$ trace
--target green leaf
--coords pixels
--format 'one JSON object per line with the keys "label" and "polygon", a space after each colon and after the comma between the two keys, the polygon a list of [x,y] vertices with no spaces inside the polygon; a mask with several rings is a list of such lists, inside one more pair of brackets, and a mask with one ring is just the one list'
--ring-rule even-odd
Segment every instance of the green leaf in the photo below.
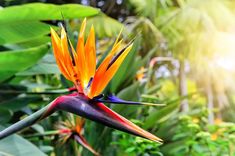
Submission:
{"label": "green leaf", "polygon": [[28,76],[42,74],[60,74],[60,72],[56,64],[48,63],[39,63],[41,64],[36,64],[36,65],[27,70],[16,74],[18,76]]}
{"label": "green leaf", "polygon": [[[128,87],[124,89],[117,94],[118,97],[125,100],[136,101],[138,101],[140,93],[139,92],[140,83],[138,81],[134,83]],[[136,112],[136,110],[140,107],[136,106],[128,106],[128,107],[125,105],[113,105],[112,109],[116,111],[125,116],[126,115],[130,115],[132,113]]]}
{"label": "green leaf", "polygon": [[118,21],[103,14],[102,15],[93,17],[88,19],[87,24],[89,28],[91,25],[95,25],[95,29],[97,34],[99,38],[108,37],[112,37],[117,34],[118,34],[123,26],[123,24]]}
{"label": "green leaf", "polygon": [[[32,102],[41,101],[42,99],[41,97],[37,96],[30,95],[32,96],[21,97],[17,97],[19,96],[10,99],[8,100],[7,100],[0,102],[1,108],[10,110],[14,112],[19,110],[27,105]],[[1,110],[0,112],[1,114]]]}
{"label": "green leaf", "polygon": [[7,7],[0,10],[0,45],[12,43],[16,43],[31,40],[44,35],[49,34],[50,30],[48,24],[40,22],[40,20],[58,20],[67,19],[71,19],[78,18],[95,15],[99,13],[99,10],[94,8],[80,5],[76,4],[58,5],[41,3],[32,3],[30,4],[26,4],[24,5]]}
{"label": "green leaf", "polygon": [[1,140],[0,141],[0,155],[4,155],[21,156],[47,156],[42,152],[34,145],[28,141],[21,137],[17,135],[13,135]]}
{"label": "green leaf", "polygon": [[56,61],[54,55],[51,53],[47,53],[38,63],[24,71],[20,72],[15,75],[20,76],[29,76],[43,74],[60,74],[60,72],[56,63]]}
{"label": "green leaf", "polygon": [[20,21],[16,22],[0,22],[0,45],[12,43],[14,43],[26,41],[30,39],[34,39],[40,36],[48,34],[50,30],[50,26],[47,24],[37,21]]}
{"label": "green leaf", "polygon": [[[120,85],[127,79],[132,79],[133,77],[133,75],[130,75],[133,73],[133,66],[132,66],[136,56],[136,54],[138,50],[140,43],[140,38],[137,38],[135,41],[133,46],[131,50],[120,67],[117,72],[113,78],[111,82],[111,92],[115,93]],[[131,70],[132,72],[130,72]]]}
{"label": "green leaf", "polygon": [[168,105],[161,109],[157,111],[152,111],[152,113],[147,117],[146,118],[145,122],[144,127],[147,129],[157,124],[156,123],[156,122],[164,119],[166,120],[167,119],[173,114],[171,113],[178,110],[176,109],[179,105],[179,103],[177,102],[169,104]]}
{"label": "green leaf", "polygon": [[51,38],[48,36],[40,36],[36,38],[35,38],[25,41],[17,43],[17,45],[21,47],[22,48],[29,48],[39,46],[44,44],[47,43],[51,42]]}
{"label": "green leaf", "polygon": [[128,87],[124,89],[117,94],[118,97],[125,100],[131,100],[135,101],[133,100],[138,100],[140,95],[139,94],[139,90],[138,92],[140,85],[141,84],[137,81]]}
{"label": "green leaf", "polygon": [[12,76],[18,72],[22,71],[30,67],[36,63],[41,58],[46,54],[49,48],[49,46],[47,45],[43,45],[41,46],[40,46],[28,49],[21,50],[9,51],[0,52],[0,73],[1,77],[0,78],[0,82],[1,82]]}
{"label": "green leaf", "polygon": [[12,115],[12,113],[8,110],[4,108],[0,108],[0,115],[1,113],[0,119],[0,123],[5,123],[9,121]]}
{"label": "green leaf", "polygon": [[32,3],[23,5],[7,7],[5,8],[0,10],[0,23],[14,22],[19,21],[26,21],[24,20],[30,21],[35,20],[33,21],[44,20],[62,20],[64,15],[65,20],[66,19],[70,19],[91,16],[95,15],[99,13],[99,9],[97,9],[90,7],[77,4],[72,4],[58,5],[42,3]]}

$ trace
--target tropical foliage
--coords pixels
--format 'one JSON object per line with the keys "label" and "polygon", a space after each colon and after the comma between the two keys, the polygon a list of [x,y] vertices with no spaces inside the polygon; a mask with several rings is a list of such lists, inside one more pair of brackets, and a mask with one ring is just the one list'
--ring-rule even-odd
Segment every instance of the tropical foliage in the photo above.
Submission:
{"label": "tropical foliage", "polygon": [[[0,154],[5,156],[14,155],[19,156],[40,155],[86,155],[130,156],[141,155],[166,155],[181,156],[185,155],[206,156],[235,155],[235,90],[234,83],[235,19],[235,2],[228,0],[141,0],[113,1],[71,0],[72,4],[55,1],[43,1],[37,0],[35,4],[28,0],[22,1],[11,1],[5,0],[0,2],[0,62],[0,129],[2,130],[19,121],[27,121],[27,117],[33,116],[35,120],[24,123],[29,126],[15,134],[0,140]],[[86,67],[86,73],[82,79],[86,85],[82,86],[82,91],[97,102],[106,102],[107,109],[111,109],[145,130],[162,139],[163,143],[158,143],[119,131],[77,116],[65,111],[57,111],[49,117],[41,121],[41,116],[51,102],[57,97],[74,93],[73,82],[79,88],[73,78],[75,70],[84,72]],[[94,61],[77,59],[77,61],[86,62],[86,66],[73,67],[62,53],[55,50],[57,40],[57,34],[69,37],[71,45],[77,45],[77,39],[90,41],[90,48],[95,42]],[[117,63],[120,67],[113,76],[103,73],[95,81],[104,80],[97,94],[85,91],[86,86],[89,86],[90,78],[109,56],[110,52],[117,44],[116,39],[122,28],[123,30],[120,36],[123,40],[118,43],[121,49],[127,50],[125,59]],[[84,31],[82,21],[86,18],[87,27]],[[95,97],[102,92],[106,96],[100,99]],[[79,38],[81,29],[85,38]],[[50,36],[52,29],[52,44]],[[146,132],[141,134],[149,136]],[[69,68],[70,72],[65,71]]]}

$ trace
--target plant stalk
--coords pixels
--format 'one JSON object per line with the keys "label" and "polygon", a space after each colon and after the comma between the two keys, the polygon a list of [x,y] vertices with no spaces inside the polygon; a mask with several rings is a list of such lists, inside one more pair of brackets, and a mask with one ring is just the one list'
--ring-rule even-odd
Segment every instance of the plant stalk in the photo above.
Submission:
{"label": "plant stalk", "polygon": [[45,118],[54,112],[52,109],[50,112],[49,111],[45,117],[44,115],[47,111],[49,107],[50,107],[52,103],[51,103],[49,104],[36,112],[20,121],[12,125],[5,129],[0,132],[0,140],[5,138],[6,137],[15,133],[27,127],[31,126],[37,122]]}

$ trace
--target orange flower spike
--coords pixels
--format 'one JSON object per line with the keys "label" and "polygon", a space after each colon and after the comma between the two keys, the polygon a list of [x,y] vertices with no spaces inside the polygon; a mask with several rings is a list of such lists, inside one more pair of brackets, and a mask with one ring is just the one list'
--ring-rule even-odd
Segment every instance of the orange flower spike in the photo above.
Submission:
{"label": "orange flower spike", "polygon": [[66,66],[63,61],[63,55],[61,51],[61,48],[60,39],[57,34],[54,30],[55,29],[51,28],[51,37],[53,49],[54,55],[56,59],[56,61],[60,70],[65,77],[69,80],[71,80],[69,75],[70,75],[69,71],[67,70]]}
{"label": "orange flower spike", "polygon": [[121,35],[123,31],[124,27],[122,27],[115,41],[114,45],[116,45],[118,42]]}
{"label": "orange flower spike", "polygon": [[110,62],[115,53],[117,52],[122,42],[122,40],[117,43],[115,43],[111,51],[108,55],[100,65],[97,70],[94,77],[88,96],[91,98],[95,96],[96,96],[97,89],[100,83],[101,83],[102,77],[103,77]]}
{"label": "orange flower spike", "polygon": [[[121,40],[119,41],[120,36],[123,30],[123,28],[122,28],[118,35],[118,36],[113,46],[111,51],[106,57],[101,64],[97,70],[95,74],[95,76],[96,76],[100,77],[99,76],[104,74],[105,71],[108,66],[109,63],[114,55],[118,50],[119,49],[121,44],[123,41],[124,40]],[[98,77],[97,80],[99,79]],[[95,82],[94,84],[96,84]]]}
{"label": "orange flower spike", "polygon": [[80,134],[83,128],[85,123],[85,119],[84,118],[76,117],[75,121],[76,119],[76,123],[75,126],[76,124],[75,131],[79,134]]}
{"label": "orange flower spike", "polygon": [[71,55],[69,51],[68,44],[67,35],[64,28],[62,26],[61,33],[61,47],[63,56],[62,60],[63,58],[64,63],[66,66],[66,68],[70,74],[69,77],[70,75],[70,80],[75,83],[77,78],[75,77],[76,75],[73,64],[72,63],[72,59],[70,55]]}
{"label": "orange flower spike", "polygon": [[117,71],[125,58],[130,51],[133,45],[131,43],[131,45],[127,47],[123,53],[119,56],[116,61],[112,63],[110,67],[109,66],[105,73],[100,80],[100,83],[96,91],[96,94],[93,96],[96,96],[100,94],[104,89],[110,81]]}
{"label": "orange flower spike", "polygon": [[89,81],[87,77],[88,77],[87,70],[87,65],[86,67],[87,62],[85,57],[84,40],[84,35],[86,24],[86,19],[84,19],[81,26],[79,35],[77,45],[76,51],[77,53],[77,60],[78,64],[76,66],[80,72],[81,73],[80,82],[83,89],[86,87]]}
{"label": "orange flower spike", "polygon": [[79,60],[76,58],[78,57],[76,52],[71,42],[69,40],[69,42],[71,49],[72,54],[73,54],[75,66],[73,66],[74,70],[75,74],[74,72],[75,82],[74,83],[77,88],[78,88],[79,85],[80,87],[81,82],[80,81],[81,77],[81,73],[78,68],[77,65],[79,64]]}
{"label": "orange flower spike", "polygon": [[111,51],[108,55],[103,61],[98,68],[95,74],[91,87],[89,94],[88,92],[88,97],[92,98],[93,97],[97,95],[96,93],[97,91],[96,92],[98,85],[99,87],[100,80],[103,78],[101,78],[104,74],[109,64],[109,63],[114,55],[118,50],[123,40],[118,41],[120,40],[119,39],[122,33],[123,29],[123,26],[122,28],[118,35],[117,39],[116,39]]}
{"label": "orange flower spike", "polygon": [[96,69],[96,51],[95,44],[96,46],[95,41],[95,34],[93,24],[92,26],[85,45],[85,55],[87,68],[88,72],[87,77],[89,83],[91,77],[94,77]]}

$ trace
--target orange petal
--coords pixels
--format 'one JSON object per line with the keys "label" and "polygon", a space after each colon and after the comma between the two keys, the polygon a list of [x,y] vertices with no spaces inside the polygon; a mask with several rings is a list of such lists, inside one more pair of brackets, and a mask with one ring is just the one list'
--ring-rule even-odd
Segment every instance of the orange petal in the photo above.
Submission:
{"label": "orange petal", "polygon": [[123,31],[124,27],[122,27],[118,35],[118,36],[115,41],[114,45],[116,45],[117,44],[120,37]]}
{"label": "orange petal", "polygon": [[95,34],[93,24],[90,30],[90,32],[85,45],[85,54],[87,69],[88,71],[87,76],[88,82],[92,76],[93,77],[94,77],[96,69],[96,57],[95,40]]}
{"label": "orange petal", "polygon": [[75,74],[74,67],[73,67],[71,55],[68,48],[68,42],[66,33],[64,28],[62,26],[61,35],[61,50],[63,57],[63,62],[65,66],[69,73],[70,79],[71,80],[74,82],[75,82],[75,78],[74,76]]}
{"label": "orange petal", "polygon": [[82,129],[83,129],[85,123],[85,119],[80,117],[76,117],[76,124],[74,125],[76,125],[75,129],[76,127],[76,131],[79,135],[80,134]]}
{"label": "orange petal", "polygon": [[56,61],[59,68],[62,74],[69,80],[71,80],[69,75],[69,71],[66,68],[63,62],[63,56],[61,52],[61,47],[60,43],[61,41],[57,34],[54,30],[55,29],[51,28],[51,37],[53,50]]}
{"label": "orange petal", "polygon": [[120,41],[114,45],[111,51],[108,55],[100,65],[97,70],[95,74],[94,78],[92,82],[91,89],[90,87],[90,92],[88,94],[89,97],[91,98],[95,96],[97,89],[102,80],[102,76],[103,77],[110,62],[115,53],[117,52],[122,42],[122,40]]}
{"label": "orange petal", "polygon": [[76,50],[77,54],[77,60],[78,64],[76,65],[81,74],[80,76],[80,80],[82,88],[84,89],[88,83],[90,81],[88,80],[87,79],[88,75],[87,73],[87,69],[85,56],[84,45],[84,35],[86,24],[86,19],[84,19],[81,26],[80,31],[80,32],[79,36]]}
{"label": "orange petal", "polygon": [[117,71],[120,66],[127,55],[131,49],[132,48],[132,44],[125,49],[125,50],[117,59],[108,69],[105,73],[105,74],[102,75],[99,86],[98,87],[94,96],[96,96],[100,94],[104,89],[110,81],[114,75]]}
{"label": "orange petal", "polygon": [[69,42],[71,49],[74,59],[75,63],[75,66],[72,67],[74,67],[74,71],[75,75],[74,76],[76,80],[77,81],[75,82],[80,84],[80,78],[81,80],[80,76],[81,78],[80,74],[81,75],[79,68],[78,67],[79,62],[78,64],[79,61],[77,57],[78,57],[76,52],[74,48],[73,47],[72,43],[69,41]]}

